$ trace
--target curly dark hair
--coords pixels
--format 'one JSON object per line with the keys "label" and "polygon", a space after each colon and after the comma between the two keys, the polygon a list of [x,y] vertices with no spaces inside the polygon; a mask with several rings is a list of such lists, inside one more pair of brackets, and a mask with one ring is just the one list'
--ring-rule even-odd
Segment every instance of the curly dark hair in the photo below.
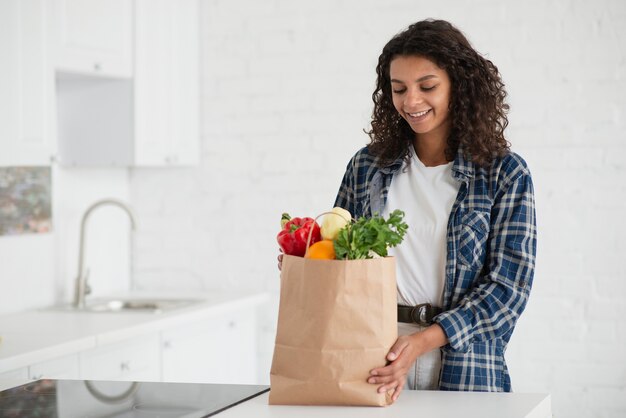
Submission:
{"label": "curly dark hair", "polygon": [[451,125],[445,153],[448,161],[453,161],[460,145],[466,157],[479,166],[488,167],[496,157],[505,155],[511,146],[503,135],[508,122],[507,115],[509,107],[505,100],[507,94],[497,68],[493,63],[476,52],[462,32],[446,21],[427,19],[410,25],[407,29],[393,37],[385,46],[378,60],[376,89],[372,95],[374,106],[370,131],[366,131],[371,141],[368,145],[370,152],[378,157],[378,164],[382,166],[390,164],[402,155],[408,160],[410,146],[416,134],[394,108],[390,78],[390,62],[398,56],[422,56],[432,61],[447,73],[451,82],[450,102],[449,106]]}

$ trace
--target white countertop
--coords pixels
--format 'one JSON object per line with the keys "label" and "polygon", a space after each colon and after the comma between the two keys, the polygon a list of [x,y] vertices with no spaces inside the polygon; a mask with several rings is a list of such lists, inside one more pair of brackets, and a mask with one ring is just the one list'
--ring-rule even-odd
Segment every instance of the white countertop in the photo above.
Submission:
{"label": "white countertop", "polygon": [[[156,313],[148,312],[92,312],[52,309],[42,309],[0,316],[0,373],[103,345],[168,328],[183,323],[218,315],[241,308],[259,305],[267,300],[268,295],[263,293],[230,293],[223,292],[191,295],[175,295],[167,294],[167,298],[185,298],[204,299],[201,303]],[[134,296],[163,296],[142,294]]]}
{"label": "white countertop", "polygon": [[550,395],[544,394],[465,392],[421,391],[403,391],[396,403],[387,407],[308,406],[290,406],[268,405],[268,392],[218,414],[219,418],[295,418],[338,418],[399,417],[474,418],[552,418]]}

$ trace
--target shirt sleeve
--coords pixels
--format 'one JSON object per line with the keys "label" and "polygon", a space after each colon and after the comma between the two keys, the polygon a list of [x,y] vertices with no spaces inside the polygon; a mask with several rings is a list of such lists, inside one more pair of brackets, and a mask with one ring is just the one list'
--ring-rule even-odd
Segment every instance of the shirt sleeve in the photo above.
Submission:
{"label": "shirt sleeve", "polygon": [[487,267],[472,290],[460,300],[456,307],[437,316],[435,320],[443,329],[453,350],[467,352],[473,343],[497,338],[512,331],[527,302],[533,281],[536,251],[536,227],[534,193],[531,175],[524,166],[500,195],[495,198],[491,213],[492,218],[490,236],[488,242]]}
{"label": "shirt sleeve", "polygon": [[355,203],[356,199],[355,194],[355,162],[356,156],[354,156],[348,164],[335,200],[334,207],[340,207],[350,212],[355,217]]}

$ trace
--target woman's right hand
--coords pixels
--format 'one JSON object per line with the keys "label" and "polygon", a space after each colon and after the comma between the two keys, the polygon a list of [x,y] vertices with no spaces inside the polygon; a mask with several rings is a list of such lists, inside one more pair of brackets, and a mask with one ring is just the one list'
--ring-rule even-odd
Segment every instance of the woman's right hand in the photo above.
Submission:
{"label": "woman's right hand", "polygon": [[277,258],[278,262],[278,267],[279,271],[282,270],[282,264],[283,254],[282,249],[279,248],[280,253]]}

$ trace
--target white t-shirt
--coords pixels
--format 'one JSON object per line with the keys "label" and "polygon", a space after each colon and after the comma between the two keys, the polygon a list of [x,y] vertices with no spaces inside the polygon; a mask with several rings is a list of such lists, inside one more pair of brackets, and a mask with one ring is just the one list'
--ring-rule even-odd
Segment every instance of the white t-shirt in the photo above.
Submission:
{"label": "white t-shirt", "polygon": [[391,211],[399,209],[405,212],[405,221],[409,227],[402,243],[396,247],[389,250],[389,254],[396,257],[398,304],[412,306],[422,303],[429,303],[435,306],[441,306],[445,279],[446,248],[447,244],[447,225],[452,206],[458,193],[460,183],[452,177],[452,163],[427,168],[420,160],[411,146],[411,165],[403,164],[403,168],[394,174],[389,190],[383,216],[388,217]]}

